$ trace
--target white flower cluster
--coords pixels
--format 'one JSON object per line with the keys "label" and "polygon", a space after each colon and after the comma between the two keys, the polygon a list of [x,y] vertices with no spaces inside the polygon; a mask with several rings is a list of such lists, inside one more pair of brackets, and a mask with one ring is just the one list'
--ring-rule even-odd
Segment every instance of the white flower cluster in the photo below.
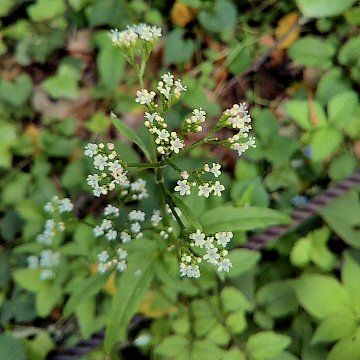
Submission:
{"label": "white flower cluster", "polygon": [[127,229],[122,231],[120,235],[120,238],[123,243],[125,243],[129,242],[134,239],[139,239],[143,237],[142,228],[142,227],[141,223],[145,221],[146,217],[145,218],[145,213],[139,210],[133,210],[129,212],[128,217],[129,223]]}
{"label": "white flower cluster", "polygon": [[217,127],[229,127],[233,129],[238,131],[238,133],[226,140],[224,144],[229,146],[232,149],[238,152],[239,157],[247,150],[251,147],[255,148],[256,146],[254,137],[249,137],[249,132],[252,128],[251,123],[251,118],[248,111],[245,103],[241,103],[239,104],[234,104],[231,108],[224,111],[222,116],[218,123]]}
{"label": "white flower cluster", "polygon": [[161,37],[161,28],[155,26],[151,26],[146,24],[139,24],[137,25],[128,26],[126,30],[120,31],[116,29],[111,30],[109,34],[111,41],[113,45],[126,48],[137,44],[138,40],[152,43],[156,40]]}
{"label": "white flower cluster", "polygon": [[60,261],[60,253],[54,251],[50,249],[43,249],[40,254],[39,257],[34,255],[28,257],[27,260],[29,268],[34,269],[41,269],[39,277],[42,281],[49,280],[55,278],[55,274],[54,269],[59,265]]}
{"label": "white flower cluster", "polygon": [[195,132],[193,133],[201,132],[203,129],[201,125],[202,123],[206,121],[206,112],[201,108],[197,109],[193,109],[192,114],[189,118],[185,119],[184,130],[186,132]]}
{"label": "white flower cluster", "polygon": [[105,237],[106,239],[110,241],[114,241],[117,237],[117,232],[113,227],[113,221],[110,219],[119,217],[119,209],[116,207],[110,204],[108,204],[105,208],[103,213],[106,218],[104,218],[101,224],[94,227],[93,232],[96,237],[106,236]]}
{"label": "white flower cluster", "polygon": [[126,260],[128,255],[127,251],[121,248],[118,248],[115,252],[114,256],[110,257],[110,254],[105,250],[98,254],[98,262],[99,260],[98,271],[100,273],[104,273],[113,268],[117,268],[117,271],[122,272],[126,270],[127,268],[127,264]]}
{"label": "white flower cluster", "polygon": [[158,209],[154,209],[150,219],[151,223],[153,227],[157,227],[159,225],[163,218],[162,219],[161,213]]}
{"label": "white flower cluster", "polygon": [[93,189],[93,193],[97,198],[101,195],[105,195],[110,191],[115,189],[117,184],[123,188],[121,195],[127,195],[128,191],[127,189],[130,185],[127,173],[124,169],[122,162],[115,149],[114,144],[110,143],[106,144],[101,143],[99,144],[94,144],[90,143],[85,146],[84,154],[93,159],[94,167],[102,173],[96,174],[88,175],[87,182]]}
{"label": "white flower cluster", "polygon": [[229,253],[225,248],[233,237],[233,232],[218,232],[213,235],[215,236],[207,236],[198,229],[196,232],[189,235],[190,242],[190,246],[205,250],[205,254],[201,257],[191,253],[182,255],[180,265],[180,276],[195,277],[199,277],[200,273],[199,264],[204,260],[213,265],[217,266],[219,272],[223,271],[228,272],[232,266],[230,259],[226,257]]}
{"label": "white flower cluster", "polygon": [[170,73],[166,73],[161,76],[161,80],[158,83],[157,89],[161,95],[163,95],[167,101],[171,102],[173,98],[177,100],[181,95],[182,92],[187,91],[187,87],[183,85],[180,79],[174,80],[174,76]]}
{"label": "white flower cluster", "polygon": [[[177,101],[180,97],[182,92],[187,91],[187,86],[183,85],[180,79],[174,80],[174,75],[168,73],[161,76],[161,80],[158,82],[157,89],[159,93],[160,103],[166,108],[171,104]],[[159,105],[154,100],[156,95],[155,91],[149,91],[146,89],[142,89],[137,91],[136,97],[135,101],[142,105],[146,105],[152,113]]]}
{"label": "white flower cluster", "polygon": [[198,195],[203,196],[207,198],[213,193],[215,195],[220,197],[225,188],[218,180],[214,182],[202,180],[201,177],[206,173],[210,173],[216,178],[221,175],[221,165],[219,164],[213,163],[211,167],[207,163],[201,171],[196,171],[191,174],[186,171],[182,171],[181,174],[182,180],[177,180],[177,186],[173,189],[176,191],[182,196],[189,195],[191,194],[191,187],[198,187]]}
{"label": "white flower cluster", "polygon": [[178,154],[183,147],[185,146],[184,141],[180,140],[176,132],[170,132],[166,129],[168,125],[163,118],[159,114],[155,112],[151,114],[146,111],[145,116],[146,120],[145,125],[149,130],[150,133],[154,136],[157,150],[160,155],[168,155],[172,153],[172,152]]}
{"label": "white flower cluster", "polygon": [[62,214],[71,212],[73,209],[73,205],[69,198],[65,198],[61,199],[57,196],[54,196],[52,200],[44,205],[44,210],[53,216],[45,221],[44,230],[41,234],[37,235],[36,240],[40,245],[50,246],[53,242],[54,237],[65,230],[65,225],[63,221],[61,221],[61,216]]}
{"label": "white flower cluster", "polygon": [[147,184],[145,180],[141,178],[138,179],[130,184],[130,199],[133,200],[142,200],[148,197],[149,196],[148,191],[146,186]]}

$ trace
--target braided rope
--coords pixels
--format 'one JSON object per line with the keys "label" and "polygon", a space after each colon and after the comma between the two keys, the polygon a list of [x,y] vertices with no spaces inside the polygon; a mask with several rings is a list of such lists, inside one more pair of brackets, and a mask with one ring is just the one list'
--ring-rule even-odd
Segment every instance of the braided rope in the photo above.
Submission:
{"label": "braided rope", "polygon": [[326,207],[329,203],[354,187],[360,184],[360,169],[359,169],[349,177],[339,182],[334,186],[326,190],[312,199],[312,200],[302,207],[294,210],[291,216],[293,222],[289,225],[275,226],[271,227],[264,231],[251,237],[243,247],[256,250],[262,249],[267,246],[268,243],[275,240],[290,231],[294,229],[306,220],[317,214],[322,209]]}
{"label": "braided rope", "polygon": [[[316,214],[325,207],[332,201],[356,186],[360,185],[360,169],[359,169],[349,177],[339,182],[334,186],[326,190],[314,198],[304,206],[293,211],[292,216],[291,215],[293,222],[289,225],[277,226],[271,227],[264,231],[251,237],[244,247],[251,249],[258,250],[265,248],[269,242],[273,241],[281,236],[297,227],[303,222]],[[47,359],[50,360],[75,360],[88,353],[100,345],[103,341],[104,335],[104,331],[96,333],[91,339],[80,341],[77,345],[70,349],[68,349],[54,353],[50,353]],[[129,327],[130,330],[134,330],[142,320],[135,316]]]}

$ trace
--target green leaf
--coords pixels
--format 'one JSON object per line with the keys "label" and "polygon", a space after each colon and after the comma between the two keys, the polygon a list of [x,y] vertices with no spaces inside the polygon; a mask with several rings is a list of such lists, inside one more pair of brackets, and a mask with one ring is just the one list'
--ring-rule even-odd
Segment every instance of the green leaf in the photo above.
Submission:
{"label": "green leaf", "polygon": [[49,20],[64,13],[66,9],[66,6],[64,0],[52,0],[50,7],[48,1],[49,0],[37,0],[36,4],[30,5],[27,9],[28,13],[31,19],[36,22],[44,21]]}
{"label": "green leaf", "polygon": [[350,309],[350,298],[347,292],[337,280],[329,276],[317,274],[306,274],[294,282],[294,290],[301,305],[313,316],[319,319],[322,319],[328,316]]}
{"label": "green leaf", "polygon": [[228,275],[231,278],[235,278],[248,271],[255,266],[260,259],[261,256],[259,252],[251,250],[243,249],[237,249],[230,251],[229,256],[233,266]]}
{"label": "green leaf", "polygon": [[301,38],[294,44],[291,47],[288,51],[290,58],[300,65],[311,67],[328,68],[333,64],[331,59],[335,53],[335,47],[331,43],[327,42],[320,38],[312,36],[306,36]]}
{"label": "green leaf", "polygon": [[182,199],[175,195],[170,192],[168,192],[168,194],[174,202],[176,206],[180,209],[182,213],[190,224],[191,224],[194,229],[197,229],[202,230],[202,225],[200,224],[191,210],[185,203]]}
{"label": "green leaf", "polygon": [[237,289],[233,287],[225,287],[221,292],[221,299],[224,311],[231,312],[239,310],[248,311],[249,311],[253,310],[253,306],[250,302],[244,295],[242,292]]}
{"label": "green leaf", "polygon": [[321,103],[326,104],[336,95],[340,94],[351,89],[351,83],[348,78],[344,77],[341,68],[333,68],[322,76],[317,86],[316,93],[316,97]]}
{"label": "green leaf", "polygon": [[44,318],[48,316],[53,309],[60,301],[62,294],[62,290],[60,286],[56,284],[50,283],[46,281],[45,284],[45,288],[41,289],[41,290],[36,292],[36,306],[37,312],[39,316]]}
{"label": "green leaf", "polygon": [[90,298],[96,295],[104,285],[108,278],[109,274],[98,274],[83,281],[79,287],[76,290],[70,297],[64,308],[63,313],[64,317],[68,317],[80,304],[86,301]]}
{"label": "green leaf", "polygon": [[101,25],[106,25],[115,26],[120,28],[124,28],[131,21],[130,16],[133,14],[129,10],[128,4],[123,0],[98,0],[91,3],[91,5],[87,7],[86,12],[87,18],[89,22],[91,27],[95,27]]}
{"label": "green leaf", "polygon": [[115,118],[114,120],[113,118],[113,123],[118,131],[123,135],[132,141],[137,145],[138,145],[145,155],[150,162],[151,157],[144,143],[134,130],[132,130],[129,126],[119,119]]}
{"label": "green leaf", "polygon": [[233,3],[229,1],[225,0],[216,0],[214,6],[212,10],[204,10],[199,13],[198,18],[201,25],[210,32],[214,32],[233,31],[236,24],[237,10]]}
{"label": "green leaf", "polygon": [[304,16],[312,18],[319,18],[335,16],[340,15],[350,8],[357,0],[340,0],[342,1],[334,0],[296,0],[297,5]]}
{"label": "green leaf", "polygon": [[198,359],[217,360],[221,360],[224,353],[224,351],[219,347],[215,344],[207,340],[198,340],[194,341],[191,353],[191,359]]}
{"label": "green leaf", "polygon": [[40,272],[38,269],[32,269],[27,268],[23,269],[19,269],[14,271],[13,276],[15,281],[23,288],[29,291],[33,292],[37,292],[46,289],[46,282],[41,280],[39,276]]}
{"label": "green leaf", "polygon": [[14,0],[2,0],[0,4],[0,17],[6,16],[10,11],[16,4],[16,1]]}
{"label": "green leaf", "polygon": [[[123,273],[118,284],[118,291],[114,296],[111,304],[111,308],[108,316],[105,337],[105,351],[110,352],[117,342],[125,339],[127,327],[129,322],[136,311],[151,284],[151,282],[154,276],[159,254],[149,246],[143,245],[146,251],[135,251],[133,257],[129,255],[128,262],[129,266],[126,272]],[[144,244],[144,239],[140,241]]]}
{"label": "green leaf", "polygon": [[265,307],[266,313],[275,318],[285,316],[292,312],[296,311],[298,305],[296,299],[295,294],[292,287],[288,282],[284,281],[274,281],[267,284],[260,288],[256,294],[256,300],[259,305]]}
{"label": "green leaf", "polygon": [[26,352],[28,356],[28,360],[45,360],[48,353],[54,348],[55,348],[55,344],[48,332],[43,330],[38,332],[35,337],[30,340],[26,341]]}
{"label": "green leaf", "polygon": [[342,280],[344,287],[350,295],[353,306],[356,312],[360,311],[360,281],[359,283],[360,275],[360,266],[358,262],[354,260],[354,259],[349,253],[345,253],[343,266],[342,269]]}
{"label": "green leaf", "polygon": [[351,312],[340,312],[342,313],[335,314],[325,318],[316,330],[313,337],[311,341],[312,344],[315,344],[323,342],[332,342],[345,337],[352,335],[355,331],[357,327],[357,319],[355,315]]}
{"label": "green leaf", "polygon": [[344,179],[352,174],[355,170],[357,166],[357,162],[354,156],[349,153],[350,152],[344,151],[343,151],[333,158],[330,164],[328,172],[331,179],[334,180],[340,180]]}
{"label": "green leaf", "polygon": [[323,127],[316,130],[313,134],[310,145],[311,147],[311,156],[312,160],[316,162],[323,160],[337,150],[343,139],[342,133],[338,130],[333,128],[327,127]]}
{"label": "green leaf", "polygon": [[352,66],[356,66],[358,62],[358,60],[360,56],[360,34],[356,37],[350,38],[341,48],[338,57],[340,63],[344,65]]}
{"label": "green leaf", "polygon": [[360,213],[360,204],[357,193],[354,191],[350,191],[339,198],[334,200],[326,207],[321,211],[321,215],[328,224],[341,239],[356,248],[360,248],[360,232],[358,228],[360,221],[358,214]]}
{"label": "green leaf", "polygon": [[360,329],[358,329],[355,334],[341,340],[333,347],[328,355],[327,360],[352,360],[359,359],[360,349]]}
{"label": "green leaf", "polygon": [[247,327],[247,323],[244,311],[240,310],[237,311],[232,313],[227,317],[226,322],[229,327],[235,334],[239,334],[243,332],[246,328]]}
{"label": "green leaf", "polygon": [[[310,102],[307,100],[290,100],[285,103],[285,110],[294,121],[301,127],[306,130],[314,128],[314,125],[310,117]],[[323,109],[321,105],[316,101],[311,104],[314,115],[313,115],[317,123],[317,126],[321,127],[326,124],[326,117]]]}
{"label": "green leaf", "polygon": [[278,334],[271,331],[261,332],[251,336],[248,340],[246,345],[252,360],[265,360],[277,358],[278,355],[291,343],[291,339],[287,336]]}
{"label": "green leaf", "polygon": [[286,215],[280,212],[271,209],[254,207],[246,208],[238,208],[230,206],[220,206],[205,212],[200,218],[200,222],[205,232],[210,234],[221,231],[245,231],[268,227],[273,225],[288,224],[291,222],[290,218]]}
{"label": "green leaf", "polygon": [[[109,45],[105,46],[105,45],[100,48],[99,54],[97,58],[97,62],[100,79],[101,84],[103,84],[107,89],[112,90],[116,88],[122,75],[124,71],[126,62],[121,52],[109,42],[105,42]],[[108,39],[103,39],[105,41]]]}
{"label": "green leaf", "polygon": [[193,54],[195,49],[195,45],[193,41],[188,39],[189,40],[183,40],[184,30],[180,28],[176,28],[171,31],[167,38],[164,49],[164,62],[167,64],[175,63],[176,64],[180,64],[190,60]]}
{"label": "green leaf", "polygon": [[358,98],[357,94],[353,91],[346,91],[348,92],[343,92],[333,97],[330,101],[328,105],[329,122],[332,122],[336,128],[341,129],[349,123],[351,119],[354,115],[357,108],[358,102]]}
{"label": "green leaf", "polygon": [[69,61],[64,61],[59,67],[56,75],[48,77],[42,84],[43,88],[49,93],[51,97],[57,99],[61,98],[73,100],[77,99],[79,93],[78,82],[81,78],[81,74],[79,68],[73,62]]}
{"label": "green leaf", "polygon": [[10,335],[6,334],[1,334],[0,337],[0,359],[7,360],[24,360],[26,359],[26,355],[23,347],[20,341],[21,340],[16,339]]}
{"label": "green leaf", "polygon": [[13,106],[18,107],[24,105],[30,96],[32,92],[32,81],[29,75],[25,74],[21,74],[12,82],[4,80],[5,79],[0,80],[0,99],[2,99],[6,102]]}
{"label": "green leaf", "polygon": [[166,337],[162,340],[160,344],[156,346],[155,351],[155,353],[166,358],[173,358],[182,353],[185,351],[188,351],[188,347],[189,347],[188,341],[185,337],[178,335],[174,335]]}
{"label": "green leaf", "polygon": [[207,336],[207,339],[212,342],[218,345],[222,346],[226,346],[229,342],[231,338],[228,331],[223,325],[219,324],[218,324],[211,330]]}

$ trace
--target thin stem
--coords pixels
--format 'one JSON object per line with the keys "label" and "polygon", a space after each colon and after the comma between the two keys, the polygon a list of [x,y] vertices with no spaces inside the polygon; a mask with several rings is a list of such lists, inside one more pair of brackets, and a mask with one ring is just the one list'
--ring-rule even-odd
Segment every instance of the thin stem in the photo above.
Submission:
{"label": "thin stem", "polygon": [[127,163],[126,166],[132,168],[157,168],[165,166],[163,165],[162,164],[157,162],[156,163],[150,162],[146,162],[148,163]]}

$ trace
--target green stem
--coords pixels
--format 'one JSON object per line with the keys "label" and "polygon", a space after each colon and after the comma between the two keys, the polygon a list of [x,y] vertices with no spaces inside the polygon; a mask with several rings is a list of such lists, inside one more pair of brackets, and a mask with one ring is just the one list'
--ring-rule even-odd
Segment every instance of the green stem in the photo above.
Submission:
{"label": "green stem", "polygon": [[146,163],[127,163],[126,166],[132,168],[157,168],[165,166],[158,162],[154,163],[153,162],[150,162]]}

